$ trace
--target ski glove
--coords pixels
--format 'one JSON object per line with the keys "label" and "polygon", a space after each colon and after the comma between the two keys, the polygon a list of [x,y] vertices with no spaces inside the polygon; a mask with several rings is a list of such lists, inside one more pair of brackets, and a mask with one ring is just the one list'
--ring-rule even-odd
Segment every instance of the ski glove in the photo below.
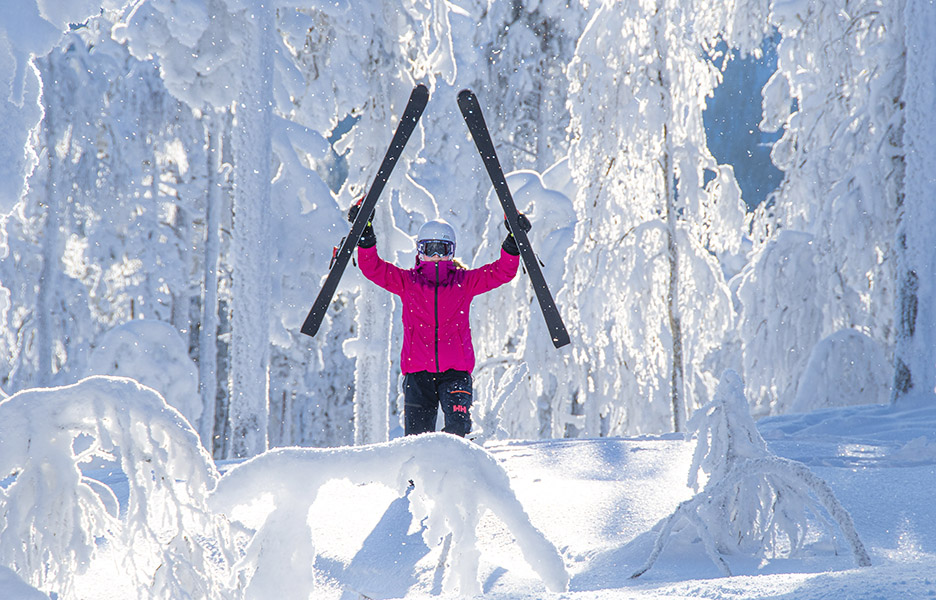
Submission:
{"label": "ski glove", "polygon": [[[362,233],[362,234],[357,246],[364,248],[369,248],[375,246],[377,242],[377,239],[372,226],[372,220],[375,213],[372,213]],[[347,217],[349,222],[353,223],[355,220],[360,210],[360,203],[356,203],[350,207]]]}
{"label": "ski glove", "polygon": [[[516,256],[520,254],[517,243],[509,227],[508,222],[505,216],[504,225],[508,232],[508,233],[502,245],[502,249],[509,254]],[[521,228],[525,233],[531,231],[532,225],[528,218],[522,213],[518,213],[519,223]]]}

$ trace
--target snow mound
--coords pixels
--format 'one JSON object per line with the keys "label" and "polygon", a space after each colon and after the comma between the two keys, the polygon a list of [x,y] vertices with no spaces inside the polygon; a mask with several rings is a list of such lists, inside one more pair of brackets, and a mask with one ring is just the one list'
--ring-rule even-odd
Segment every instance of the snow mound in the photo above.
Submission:
{"label": "snow mound", "polygon": [[864,404],[883,404],[889,399],[892,370],[880,344],[868,336],[855,330],[845,328],[823,339],[813,347],[791,408],[795,412],[809,412],[817,409]]}
{"label": "snow mound", "polygon": [[222,478],[210,501],[215,510],[246,520],[257,530],[237,568],[247,583],[246,598],[304,598],[315,585],[313,568],[316,552],[310,528],[297,526],[308,521],[309,511],[323,485],[335,479],[346,479],[355,484],[379,483],[395,489],[405,488],[410,480],[416,482],[411,504],[414,518],[423,523],[423,540],[430,547],[446,544],[451,564],[444,582],[444,591],[468,596],[482,593],[478,575],[479,557],[477,529],[485,508],[498,517],[514,536],[525,559],[552,592],[560,592],[568,588],[569,576],[557,549],[535,528],[512,490],[508,475],[492,456],[483,449],[458,437],[440,433],[409,437],[382,444],[331,449],[286,448],[270,451],[235,467]]}
{"label": "snow mound", "polygon": [[49,600],[47,596],[24,582],[11,570],[5,567],[0,566],[0,598],[15,600]]}

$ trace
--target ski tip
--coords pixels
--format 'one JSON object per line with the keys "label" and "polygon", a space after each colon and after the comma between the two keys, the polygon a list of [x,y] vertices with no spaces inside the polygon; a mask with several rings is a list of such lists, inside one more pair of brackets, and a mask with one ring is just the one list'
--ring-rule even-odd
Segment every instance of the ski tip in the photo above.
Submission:
{"label": "ski tip", "polygon": [[457,100],[459,108],[465,117],[472,113],[476,112],[480,114],[480,104],[475,94],[470,89],[464,89],[458,93]]}
{"label": "ski tip", "polygon": [[409,106],[419,114],[420,114],[427,104],[429,99],[429,91],[426,85],[421,83],[416,85],[411,93],[409,100]]}

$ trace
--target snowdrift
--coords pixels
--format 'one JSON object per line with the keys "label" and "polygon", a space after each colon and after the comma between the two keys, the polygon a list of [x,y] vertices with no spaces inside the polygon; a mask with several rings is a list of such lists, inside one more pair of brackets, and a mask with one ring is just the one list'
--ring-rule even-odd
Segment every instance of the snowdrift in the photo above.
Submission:
{"label": "snowdrift", "polygon": [[[315,587],[313,532],[303,526],[320,488],[331,480],[346,479],[356,485],[379,484],[397,489],[415,486],[411,511],[422,524],[423,538],[431,548],[444,543],[449,559],[443,590],[469,595],[480,593],[476,528],[485,509],[505,523],[525,558],[551,591],[562,592],[570,580],[558,551],[532,523],[514,494],[505,470],[481,447],[451,435],[431,434],[372,446],[323,450],[290,448],[267,452],[220,475],[187,421],[155,391],[127,378],[95,376],[69,387],[21,392],[0,405],[0,472],[6,478],[0,498],[0,561],[14,567],[40,589],[49,589],[68,597],[75,591],[75,580],[106,552],[133,566],[129,573],[131,588],[159,597],[227,598],[242,591],[245,598],[306,598]],[[111,488],[82,472],[93,468],[121,474],[128,484],[125,496],[119,499]]]}
{"label": "snowdrift", "polygon": [[[916,598],[932,594],[936,527],[928,516],[936,477],[936,402],[905,407],[863,406],[769,419],[754,426],[738,377],[728,372],[711,404],[694,420],[697,442],[678,435],[639,438],[496,442],[484,448],[451,436],[436,434],[362,447],[323,449],[278,448],[241,463],[214,465],[186,420],[154,391],[130,379],[98,376],[69,387],[21,392],[0,404],[0,597],[39,598],[54,591],[58,598],[410,598],[438,595],[532,598],[700,597],[705,598],[827,598],[867,592],[882,598]],[[650,566],[637,580],[629,578],[641,565]]]}

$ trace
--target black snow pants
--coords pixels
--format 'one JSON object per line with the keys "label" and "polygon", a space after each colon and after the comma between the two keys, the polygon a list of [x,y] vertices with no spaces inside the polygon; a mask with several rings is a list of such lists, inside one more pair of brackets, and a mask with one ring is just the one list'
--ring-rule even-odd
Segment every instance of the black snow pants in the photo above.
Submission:
{"label": "black snow pants", "polygon": [[463,437],[471,431],[470,407],[472,402],[472,377],[468,372],[451,369],[441,373],[435,373],[424,371],[406,374],[403,379],[405,435],[413,435],[435,431],[438,410],[441,405],[444,416],[444,426],[442,431]]}

